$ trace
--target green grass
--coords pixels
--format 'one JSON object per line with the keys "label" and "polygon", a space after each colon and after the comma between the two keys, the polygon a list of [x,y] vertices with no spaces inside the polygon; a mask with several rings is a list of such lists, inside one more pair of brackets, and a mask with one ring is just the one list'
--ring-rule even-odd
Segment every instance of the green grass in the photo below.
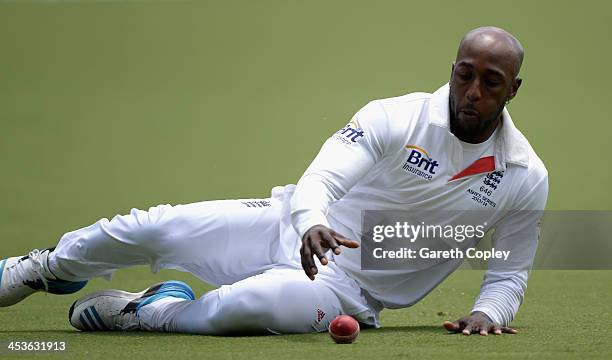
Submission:
{"label": "green grass", "polygon": [[[495,2],[484,0],[453,1],[245,0],[209,1],[0,1],[0,258],[55,244],[63,233],[116,214],[163,203],[184,203],[212,199],[268,196],[271,186],[296,182],[327,136],[343,126],[357,109],[371,100],[418,91],[432,91],[447,81],[459,39],[475,26],[494,24],[513,32],[525,45],[524,84],[510,106],[511,115],[548,167],[550,175],[549,209],[610,210],[612,167],[607,166],[612,125],[607,107],[611,97],[612,29],[612,2],[600,0]],[[82,334],[72,330],[65,317],[73,298],[38,295],[14,307],[0,309],[0,340],[68,340],[72,358],[182,357],[213,358],[442,358],[610,358],[611,271],[536,271],[530,280],[528,294],[514,324],[521,331],[519,335],[481,338],[445,334],[440,323],[467,314],[477,293],[482,273],[475,271],[458,271],[414,308],[382,312],[383,329],[363,332],[355,345],[335,346],[325,334],[272,337],[225,338],[160,334]],[[201,294],[207,288],[188,275],[168,272],[155,276],[140,268],[120,271],[112,283],[95,279],[87,291],[110,287],[139,290],[162,278],[186,279]]]}
{"label": "green grass", "polygon": [[[13,307],[0,309],[0,343],[12,340],[66,341],[69,347],[67,354],[55,355],[58,359],[68,355],[72,358],[108,359],[111,355],[134,359],[145,353],[161,357],[188,357],[214,359],[234,359],[238,358],[261,359],[312,359],[314,355],[344,359],[403,358],[499,358],[506,359],[529,358],[545,359],[568,358],[609,358],[612,346],[609,334],[612,329],[612,309],[608,303],[612,297],[611,271],[536,271],[532,274],[526,300],[513,324],[521,332],[517,335],[508,335],[483,337],[476,335],[469,337],[447,333],[441,326],[442,321],[459,317],[468,312],[477,292],[481,275],[480,271],[465,270],[457,272],[416,306],[408,309],[382,311],[383,328],[364,330],[353,345],[335,345],[327,334],[244,337],[229,337],[144,333],[82,333],[72,328],[67,321],[67,311],[70,304],[79,295],[59,296],[37,294]],[[200,296],[207,288],[188,275],[167,271],[155,276],[143,268],[119,271],[111,283],[103,280],[94,280],[85,291],[114,287],[136,291],[160,279],[178,278],[189,282]]]}

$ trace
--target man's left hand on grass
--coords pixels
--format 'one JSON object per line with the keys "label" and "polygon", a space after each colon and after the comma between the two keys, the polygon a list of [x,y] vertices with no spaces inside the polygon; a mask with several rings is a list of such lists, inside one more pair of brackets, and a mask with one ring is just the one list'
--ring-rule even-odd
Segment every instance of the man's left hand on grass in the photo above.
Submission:
{"label": "man's left hand on grass", "polygon": [[477,333],[482,336],[486,336],[490,333],[497,335],[501,335],[502,333],[517,334],[516,330],[510,327],[500,326],[496,324],[484,313],[476,311],[471,314],[471,315],[463,317],[453,322],[447,321],[443,322],[443,327],[448,331],[457,333],[461,332],[467,336]]}

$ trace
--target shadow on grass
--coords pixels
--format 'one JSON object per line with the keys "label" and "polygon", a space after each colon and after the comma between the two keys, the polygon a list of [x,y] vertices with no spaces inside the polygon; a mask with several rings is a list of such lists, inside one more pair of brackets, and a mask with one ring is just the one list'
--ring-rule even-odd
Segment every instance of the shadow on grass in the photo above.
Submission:
{"label": "shadow on grass", "polygon": [[135,331],[131,332],[109,331],[83,332],[74,330],[0,330],[0,336],[21,335],[25,335],[29,334],[36,335],[51,335],[81,337],[119,336],[126,337],[156,337],[165,336],[182,337],[180,336],[189,337],[202,336],[195,334],[167,333],[157,332]]}
{"label": "shadow on grass", "polygon": [[441,325],[422,325],[420,326],[389,326],[383,327],[376,329],[372,328],[368,329],[363,329],[362,332],[367,333],[400,333],[417,332],[423,334],[435,334],[448,333]]}
{"label": "shadow on grass", "polygon": [[[84,337],[103,337],[110,336],[114,337],[118,336],[127,337],[201,337],[203,336],[213,338],[260,338],[281,339],[289,341],[312,342],[319,341],[319,337],[320,333],[302,334],[271,335],[255,334],[239,334],[228,336],[212,336],[193,334],[171,333],[138,331],[130,332],[104,331],[92,332],[84,332],[73,330],[0,330],[0,335],[4,336],[33,334],[38,335],[50,335]],[[362,329],[362,333],[373,334],[403,334],[408,333],[431,334],[439,335],[442,334],[455,335],[446,331],[441,326],[425,325],[420,326],[392,326],[382,327],[377,329],[373,328]]]}
{"label": "shadow on grass", "polygon": [[70,330],[0,330],[0,335],[21,334],[26,334],[30,333],[35,334],[60,334],[64,335],[69,334],[73,334],[77,332]]}
{"label": "shadow on grass", "polygon": [[[439,335],[457,335],[452,333],[448,333],[442,326],[425,325],[423,326],[392,326],[377,328],[370,328],[362,329],[360,333],[369,335],[382,334],[389,335],[396,334],[398,335],[411,333]],[[293,341],[302,343],[307,342],[320,342],[321,338],[320,337],[321,333],[316,334],[295,334],[282,336],[283,340],[289,341]]]}

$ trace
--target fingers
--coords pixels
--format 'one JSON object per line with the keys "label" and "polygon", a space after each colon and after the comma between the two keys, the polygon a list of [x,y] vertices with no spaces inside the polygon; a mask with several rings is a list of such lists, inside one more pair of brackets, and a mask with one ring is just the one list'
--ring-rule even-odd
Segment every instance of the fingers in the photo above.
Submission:
{"label": "fingers", "polygon": [[518,332],[517,330],[509,327],[501,327],[501,332],[511,334],[517,334]]}
{"label": "fingers", "polygon": [[495,324],[494,324],[490,326],[489,331],[489,332],[494,334],[495,335],[501,335],[502,333],[502,328],[499,326]]}
{"label": "fingers", "polygon": [[[326,247],[330,248],[335,253],[333,254],[339,255],[341,252],[340,248],[336,240],[330,233],[326,232],[322,232],[321,234],[324,241],[325,241]],[[327,265],[327,260],[325,257],[325,263],[323,263],[323,259],[320,258],[323,265]]]}
{"label": "fingers", "polygon": [[316,225],[311,228],[304,236],[302,240],[302,246],[300,249],[302,267],[307,276],[313,281],[318,271],[312,256],[317,256],[322,265],[326,265],[330,262],[325,255],[328,248],[332,250],[338,256],[341,252],[340,245],[352,248],[358,248],[360,243],[351,240],[340,234],[322,225]]}
{"label": "fingers", "polygon": [[461,330],[459,324],[456,322],[444,321],[443,323],[443,327],[447,330],[452,332],[456,332]]}
{"label": "fingers", "polygon": [[457,333],[460,332],[464,335],[468,336],[472,334],[477,333],[482,336],[488,336],[490,333],[496,335],[501,335],[502,333],[515,334],[519,333],[515,329],[508,327],[504,327],[496,325],[492,323],[484,323],[477,321],[473,322],[465,320],[467,319],[465,317],[454,322],[444,321],[442,325],[448,331]]}
{"label": "fingers", "polygon": [[357,241],[351,240],[340,234],[334,231],[333,230],[332,234],[338,244],[350,248],[357,248],[359,247],[359,243]]}
{"label": "fingers", "polygon": [[517,334],[517,332],[515,329],[507,327],[501,327],[496,325],[492,325],[489,329],[490,330],[486,331],[482,329],[480,331],[480,335],[487,336],[489,332],[494,334],[495,335],[500,335],[503,333],[513,334]]}
{"label": "fingers", "polygon": [[330,229],[330,234],[335,238],[340,240],[341,241],[347,241],[345,240],[351,241],[347,237],[335,231]]}
{"label": "fingers", "polygon": [[328,261],[325,255],[325,249],[324,251],[322,247],[320,243],[321,242],[313,241],[311,247],[313,252],[317,257],[320,261],[322,265],[327,265]]}
{"label": "fingers", "polygon": [[485,324],[481,324],[480,327],[479,334],[482,336],[488,336],[489,332],[496,335],[500,335],[501,333],[501,328],[495,324],[490,322],[491,323]]}
{"label": "fingers", "polygon": [[[473,333],[478,332],[482,336],[488,336],[489,333],[493,333],[495,335],[500,335],[503,333],[513,334],[517,334],[517,330],[507,327],[501,327],[494,325],[488,329],[488,330],[482,327],[478,328],[477,326],[472,326],[471,332]],[[464,329],[464,333],[465,335],[465,331]]]}
{"label": "fingers", "polygon": [[443,327],[447,330],[453,332],[461,332],[466,326],[467,325],[466,318],[461,318],[453,322],[447,321],[443,321]]}
{"label": "fingers", "polygon": [[[444,321],[443,325],[446,330],[457,333],[460,332],[467,336],[471,335],[473,332],[477,332],[481,329],[480,325],[476,322],[471,321],[471,317],[464,317],[452,322],[448,321]],[[484,336],[485,334],[480,333]]]}
{"label": "fingers", "polygon": [[321,245],[323,241],[319,231],[312,231],[307,234],[304,239],[300,251],[302,267],[307,276],[312,280],[314,280],[318,270],[314,261],[313,256],[317,256],[323,266],[328,264],[328,260],[325,255],[325,251]]}
{"label": "fingers", "polygon": [[300,249],[301,261],[302,267],[307,276],[313,281],[317,272],[317,269],[313,259],[313,255],[312,254],[309,246],[304,243]]}
{"label": "fingers", "polygon": [[467,336],[471,335],[472,331],[474,331],[474,325],[470,323],[471,324],[466,325],[462,332],[463,334],[463,335]]}
{"label": "fingers", "polygon": [[480,326],[480,324],[474,323],[470,323],[464,328],[462,332],[464,336],[469,336],[473,333],[477,333],[482,336],[488,336],[488,332],[487,328]]}

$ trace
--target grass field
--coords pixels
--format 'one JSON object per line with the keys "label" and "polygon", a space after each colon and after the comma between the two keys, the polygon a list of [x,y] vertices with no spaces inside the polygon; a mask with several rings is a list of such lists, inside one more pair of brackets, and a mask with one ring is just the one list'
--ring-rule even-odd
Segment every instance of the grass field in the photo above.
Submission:
{"label": "grass field", "polygon": [[[447,81],[459,38],[472,27],[493,24],[512,31],[526,47],[522,87],[509,108],[514,120],[547,165],[550,176],[549,210],[611,210],[612,167],[607,166],[612,125],[609,114],[612,53],[612,3],[605,1],[520,1],[494,3],[490,1],[296,1],[273,0],[183,1],[38,1],[0,0],[0,258],[25,253],[33,248],[53,245],[63,233],[115,214],[163,203],[177,204],[212,199],[268,196],[271,186],[296,182],[327,136],[343,126],[354,112],[370,100],[417,91],[433,91]],[[482,338],[445,334],[440,322],[462,316],[470,309],[483,274],[479,271],[458,271],[414,308],[382,312],[383,329],[363,331],[356,344],[336,347],[325,334],[228,338],[158,334],[81,334],[68,326],[67,309],[76,296],[57,297],[37,295],[14,307],[0,309],[0,342],[15,340],[66,340],[70,350],[57,358],[122,358],[143,356],[217,358],[423,358],[610,358],[612,321],[612,271],[536,271],[532,274],[526,299],[514,323],[520,335]],[[165,277],[187,280],[201,295],[207,288],[188,275],[169,272],[153,275],[144,268],[121,270],[111,283],[94,279],[87,291],[111,287],[137,291]],[[0,351],[0,359],[12,356]]]}
{"label": "grass field", "polygon": [[[192,335],[136,333],[106,333],[86,334],[72,329],[67,320],[67,309],[77,296],[47,296],[39,294],[9,309],[0,309],[0,342],[14,340],[67,341],[69,352],[54,357],[106,359],[113,355],[122,358],[136,358],[145,354],[153,354],[160,358],[178,356],[211,359],[234,359],[238,358],[261,359],[311,359],[315,356],[344,359],[401,358],[490,358],[513,359],[521,358],[550,359],[567,358],[586,359],[596,358],[609,359],[612,348],[610,337],[612,312],[609,302],[612,297],[612,287],[606,285],[612,282],[612,271],[536,271],[532,274],[526,300],[514,324],[521,332],[517,335],[490,336],[486,337],[449,334],[441,327],[442,321],[462,316],[471,305],[477,293],[479,281],[482,275],[481,271],[463,270],[454,274],[443,284],[417,305],[408,309],[382,312],[383,329],[362,331],[356,343],[349,345],[335,345],[327,334],[273,336],[265,337],[211,337]],[[129,290],[136,291],[161,278],[177,278],[190,282],[199,295],[207,289],[189,276],[168,271],[156,276],[149,275],[146,268],[118,273],[112,283]],[[110,284],[103,280],[96,280],[85,289],[92,290],[107,288]]]}

